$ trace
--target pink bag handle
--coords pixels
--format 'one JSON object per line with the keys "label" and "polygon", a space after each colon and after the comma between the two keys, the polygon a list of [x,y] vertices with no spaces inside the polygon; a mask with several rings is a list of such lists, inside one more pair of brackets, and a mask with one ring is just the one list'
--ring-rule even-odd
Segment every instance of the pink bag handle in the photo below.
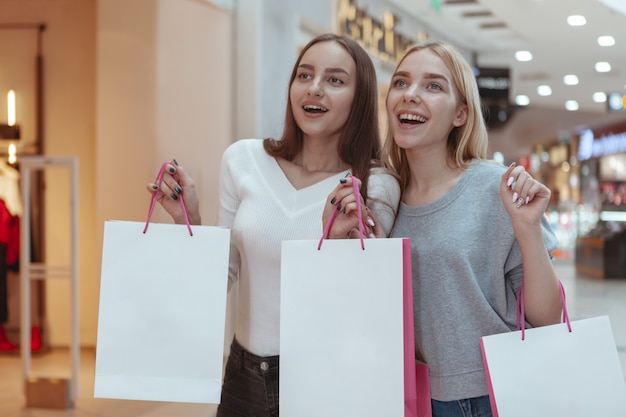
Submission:
{"label": "pink bag handle", "polygon": [[[363,232],[364,228],[363,223],[362,208],[360,196],[358,183],[357,178],[353,176],[352,181],[353,190],[356,197],[358,219],[359,221],[359,234],[361,245],[362,250],[365,250],[364,243]],[[338,213],[338,210],[334,210],[330,217],[324,230],[323,235],[320,240],[318,246],[318,250],[320,250],[324,239],[328,239],[329,234],[333,223]]]}
{"label": "pink bag handle", "polygon": [[[146,233],[154,210],[156,202],[157,192],[153,192],[145,226],[143,231],[144,235]],[[178,195],[183,212],[185,220],[190,236],[193,236],[193,234],[187,212],[184,202],[182,194]],[[160,189],[163,179],[166,165],[170,162],[166,161],[162,165],[159,171],[155,180],[155,183]],[[177,182],[179,180],[178,175],[174,173],[174,178]]]}
{"label": "pink bag handle", "polygon": [[[517,327],[518,330],[521,330],[522,340],[525,340],[525,316],[524,303],[523,286],[523,282],[519,290],[519,294],[517,298],[516,305]],[[570,332],[572,332],[569,316],[567,311],[565,291],[561,281],[558,281],[562,303],[562,322],[567,324],[568,330]]]}

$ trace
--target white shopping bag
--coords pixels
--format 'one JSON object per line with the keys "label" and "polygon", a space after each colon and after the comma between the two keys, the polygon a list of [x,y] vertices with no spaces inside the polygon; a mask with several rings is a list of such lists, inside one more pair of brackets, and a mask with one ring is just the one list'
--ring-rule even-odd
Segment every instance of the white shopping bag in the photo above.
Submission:
{"label": "white shopping bag", "polygon": [[[104,227],[104,233],[95,374],[94,397],[106,398],[204,403],[219,403],[222,377],[230,230],[218,227],[165,224],[152,224],[124,221],[106,221]],[[154,207],[152,203],[148,220]]]}
{"label": "white shopping bag", "polygon": [[493,415],[497,417],[552,417],[556,416],[579,417],[626,417],[626,387],[608,315],[569,322],[567,315],[563,287],[564,323],[553,325],[482,337],[481,342],[486,374],[491,396]]}
{"label": "white shopping bag", "polygon": [[[363,250],[359,240],[326,240],[319,251],[317,241],[284,241],[282,245],[281,277],[280,412],[282,417],[378,417],[382,416],[401,417],[405,415],[403,313],[403,285],[404,261],[407,257],[410,266],[410,244],[408,239],[367,239]],[[413,390],[415,382],[415,364],[412,358],[411,369]]]}

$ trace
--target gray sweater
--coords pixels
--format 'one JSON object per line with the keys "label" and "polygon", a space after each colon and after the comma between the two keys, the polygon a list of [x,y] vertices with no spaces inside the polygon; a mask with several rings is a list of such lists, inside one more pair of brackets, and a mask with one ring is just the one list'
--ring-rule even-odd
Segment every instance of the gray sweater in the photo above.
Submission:
{"label": "gray sweater", "polygon": [[[480,336],[516,330],[515,298],[523,277],[521,253],[508,214],[505,210],[499,192],[500,179],[506,167],[490,162],[482,162],[470,166],[452,190],[439,200],[423,206],[408,206],[402,202],[392,237],[411,237],[413,272],[413,295],[415,323],[416,356],[428,363],[430,370],[431,396],[436,400],[449,401],[488,395],[480,346]],[[545,217],[543,221],[544,241],[549,252],[557,246],[557,240]]]}

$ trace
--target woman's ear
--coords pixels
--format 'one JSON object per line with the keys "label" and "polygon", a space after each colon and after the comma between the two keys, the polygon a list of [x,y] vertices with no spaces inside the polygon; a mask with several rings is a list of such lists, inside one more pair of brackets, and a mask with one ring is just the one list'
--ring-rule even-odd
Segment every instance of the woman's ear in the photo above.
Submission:
{"label": "woman's ear", "polygon": [[459,107],[458,111],[453,123],[455,127],[459,127],[464,125],[467,121],[468,115],[468,107],[467,105],[463,105]]}

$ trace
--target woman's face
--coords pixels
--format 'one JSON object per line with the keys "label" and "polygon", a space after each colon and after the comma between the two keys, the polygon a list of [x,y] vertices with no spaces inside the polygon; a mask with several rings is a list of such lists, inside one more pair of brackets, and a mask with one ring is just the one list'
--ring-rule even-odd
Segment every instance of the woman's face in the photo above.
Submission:
{"label": "woman's face", "polygon": [[298,66],[296,76],[291,85],[289,91],[292,109],[296,123],[304,133],[305,139],[333,140],[338,138],[348,118],[352,103],[354,98],[357,79],[356,64],[348,52],[339,44],[333,41],[326,41],[315,44],[305,52]]}
{"label": "woman's face", "polygon": [[422,49],[411,53],[401,62],[392,78],[387,98],[387,110],[389,123],[395,142],[399,147],[407,150],[419,147],[445,148],[450,131],[455,127],[463,125],[467,118],[467,106],[460,102],[458,93],[455,88],[451,73],[438,55],[428,49]]}

